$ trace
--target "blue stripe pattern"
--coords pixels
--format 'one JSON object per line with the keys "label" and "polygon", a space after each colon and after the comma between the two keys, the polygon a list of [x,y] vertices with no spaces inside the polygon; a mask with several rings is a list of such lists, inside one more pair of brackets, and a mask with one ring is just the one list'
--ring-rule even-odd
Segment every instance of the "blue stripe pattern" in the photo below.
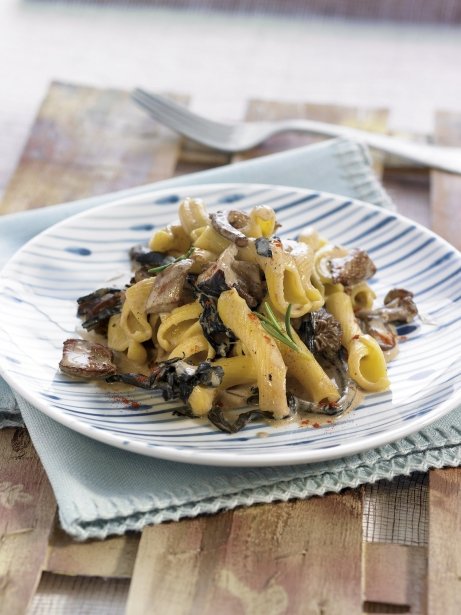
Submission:
{"label": "blue stripe pattern", "polygon": [[[277,465],[318,461],[360,452],[415,432],[452,409],[461,401],[460,341],[461,305],[461,256],[454,248],[422,226],[376,207],[334,195],[260,185],[232,184],[180,188],[117,201],[62,222],[33,239],[7,264],[0,277],[0,369],[6,380],[28,400],[57,421],[92,438],[139,453],[179,461],[220,465]],[[185,196],[202,197],[210,210],[237,208],[247,211],[258,205],[268,204],[276,210],[282,237],[295,238],[310,224],[334,243],[367,249],[379,268],[372,285],[380,300],[389,288],[403,286],[413,291],[423,319],[399,331],[407,337],[396,360],[389,365],[390,391],[366,396],[358,409],[332,423],[315,428],[291,420],[276,427],[261,422],[252,424],[236,435],[223,434],[203,419],[193,420],[172,414],[177,404],[163,401],[160,395],[116,385],[73,380],[57,371],[63,340],[74,336],[79,323],[76,317],[76,298],[104,285],[124,285],[130,278],[127,250],[132,245],[147,242],[154,229],[165,226],[177,218],[177,205]]]}

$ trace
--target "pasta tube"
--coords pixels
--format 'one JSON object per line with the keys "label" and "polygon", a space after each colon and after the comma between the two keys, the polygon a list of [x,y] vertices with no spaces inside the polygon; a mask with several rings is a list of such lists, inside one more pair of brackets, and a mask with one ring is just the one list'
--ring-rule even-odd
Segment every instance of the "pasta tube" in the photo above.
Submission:
{"label": "pasta tube", "polygon": [[280,352],[273,338],[267,335],[258,318],[248,307],[244,299],[240,297],[235,289],[231,289],[222,293],[219,298],[217,304],[219,316],[225,325],[233,331],[237,338],[241,339],[249,357],[253,360],[257,375],[256,379],[259,391],[259,405],[261,409],[272,412],[275,418],[282,418],[289,415],[286,393],[286,367]]}
{"label": "pasta tube", "polygon": [[376,297],[376,295],[369,285],[365,282],[363,282],[354,285],[347,289],[347,293],[351,298],[352,306],[354,311],[361,309],[371,310],[373,307],[373,303]]}
{"label": "pasta tube", "polygon": [[190,236],[193,230],[209,225],[210,221],[203,202],[201,199],[196,199],[188,197],[180,203],[178,212],[181,224],[185,232]]}
{"label": "pasta tube", "polygon": [[326,306],[329,312],[338,320],[342,328],[342,343],[348,352],[348,365],[350,376],[363,390],[376,392],[386,390],[390,384],[387,374],[387,368],[385,358],[381,349],[375,339],[368,335],[363,334],[355,318],[350,297],[343,292],[335,292],[326,297]]}
{"label": "pasta tube", "polygon": [[257,377],[257,373],[255,363],[250,357],[244,356],[222,358],[213,362],[213,366],[221,366],[224,371],[224,375],[220,385],[216,388],[205,387],[201,385],[197,385],[193,390],[188,400],[190,406],[195,415],[201,416],[208,413],[212,409],[214,401],[220,392],[238,385],[246,385],[256,383]]}
{"label": "pasta tube", "polygon": [[[274,210],[267,206],[257,206],[252,209],[249,216],[250,220],[249,223],[249,227],[245,234],[251,237],[270,237],[274,232],[277,225],[276,216]],[[243,232],[245,232],[244,228]]]}
{"label": "pasta tube", "polygon": [[156,231],[153,235],[149,243],[149,249],[155,251],[166,253],[167,252],[175,252],[181,254],[185,253],[190,247],[191,242],[189,236],[181,225],[168,225],[166,228]]}
{"label": "pasta tube", "polygon": [[157,337],[158,343],[163,350],[170,352],[182,339],[191,326],[197,323],[199,317],[202,311],[201,305],[197,302],[184,305],[174,309],[163,319],[158,329]]}
{"label": "pasta tube", "polygon": [[199,322],[197,322],[188,328],[179,339],[178,343],[169,354],[169,359],[176,357],[187,359],[192,362],[197,357],[197,361],[207,359],[211,359],[215,356],[215,352],[213,348],[209,343],[204,336],[202,328]]}
{"label": "pasta tube", "polygon": [[218,233],[210,226],[206,226],[196,230],[192,233],[193,245],[198,248],[219,254],[229,246],[230,242]]}
{"label": "pasta tube", "polygon": [[109,320],[107,334],[107,340],[109,348],[121,352],[126,351],[127,358],[139,364],[145,363],[147,359],[147,354],[143,345],[128,335],[125,329],[121,327],[120,323],[121,319],[121,314],[115,314]]}
{"label": "pasta tube", "polygon": [[301,351],[297,352],[282,342],[278,342],[278,346],[281,353],[287,369],[288,375],[293,377],[303,386],[310,400],[316,403],[325,400],[332,402],[336,401],[340,398],[340,394],[336,385],[325,372],[294,330],[291,330],[291,336]]}
{"label": "pasta tube", "polygon": [[130,342],[130,338],[120,324],[121,314],[116,314],[111,316],[108,323],[107,336],[108,344],[109,348],[120,352],[125,351],[128,347]]}
{"label": "pasta tube", "polygon": [[287,242],[287,251],[280,240],[273,240],[271,244],[271,257],[263,256],[258,254],[254,243],[239,250],[240,258],[258,264],[264,273],[271,303],[279,313],[285,313],[291,303],[293,319],[299,317],[313,310],[319,309],[323,304],[322,292],[311,283],[312,263],[312,252],[306,244],[298,244],[299,248],[295,248],[292,242]]}
{"label": "pasta tube", "polygon": [[130,339],[140,342],[150,339],[152,335],[152,328],[149,322],[146,312],[146,305],[147,299],[151,293],[155,278],[146,278],[128,288],[125,292],[125,299],[121,314],[120,325]]}

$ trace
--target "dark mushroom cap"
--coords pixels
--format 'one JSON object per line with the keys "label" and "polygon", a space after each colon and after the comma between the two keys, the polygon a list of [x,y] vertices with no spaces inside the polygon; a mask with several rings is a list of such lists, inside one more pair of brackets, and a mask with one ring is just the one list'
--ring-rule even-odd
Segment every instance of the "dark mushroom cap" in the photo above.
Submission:
{"label": "dark mushroom cap", "polygon": [[341,345],[342,330],[339,322],[335,319],[333,315],[323,308],[317,311],[309,313],[302,317],[298,332],[302,340],[314,355],[322,355],[328,357],[332,357],[336,356],[340,349]]}
{"label": "dark mushroom cap", "polygon": [[359,249],[353,249],[349,254],[343,257],[336,258],[332,258],[329,264],[333,283],[337,284],[339,283],[345,286],[350,286],[356,284],[373,276],[376,271],[376,267],[366,251]]}

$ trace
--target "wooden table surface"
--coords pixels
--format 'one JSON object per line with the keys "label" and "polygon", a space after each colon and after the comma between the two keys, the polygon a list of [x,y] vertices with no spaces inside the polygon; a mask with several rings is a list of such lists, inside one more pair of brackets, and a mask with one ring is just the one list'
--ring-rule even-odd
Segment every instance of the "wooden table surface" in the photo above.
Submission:
{"label": "wooden table surface", "polygon": [[[45,474],[25,429],[0,430],[0,486],[9,485],[0,496],[0,613],[5,615],[27,613],[116,613],[125,611],[129,615],[149,613],[175,614],[308,614],[381,613],[456,614],[461,603],[461,518],[460,513],[461,469],[432,470],[428,474],[429,537],[427,546],[365,541],[363,522],[366,489],[360,488],[301,501],[262,505],[145,528],[142,533],[76,544],[57,527],[55,501]],[[131,103],[127,92],[54,83],[47,92],[17,167],[0,204],[0,213],[9,213],[147,183],[175,175],[235,162],[244,156],[229,157],[189,144],[155,123]],[[398,165],[376,156],[375,168],[402,213],[427,225],[461,249],[461,177]],[[245,115],[248,119],[308,117],[386,131],[388,110],[256,100],[250,100]],[[461,145],[461,114],[441,112],[435,116],[435,139],[442,144]],[[279,136],[243,157],[258,156],[312,142],[310,136]],[[39,598],[44,586],[55,594],[72,595],[76,603],[54,603],[52,610]],[[96,583],[99,591],[97,608],[86,610],[82,595]],[[178,98],[187,103],[187,93]]]}

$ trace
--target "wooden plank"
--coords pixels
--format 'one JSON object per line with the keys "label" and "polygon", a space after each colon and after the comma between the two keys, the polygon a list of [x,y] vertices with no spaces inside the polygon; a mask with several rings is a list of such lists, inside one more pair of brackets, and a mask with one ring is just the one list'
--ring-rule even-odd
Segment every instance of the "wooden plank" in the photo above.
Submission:
{"label": "wooden plank", "polygon": [[[431,187],[432,219],[432,229],[443,237],[457,248],[461,250],[461,210],[460,206],[461,194],[461,176],[452,174],[433,171]],[[461,113],[438,112],[436,116],[435,127],[435,138],[437,143],[449,146],[461,146]]]}
{"label": "wooden plank", "polygon": [[42,568],[46,555],[49,535],[52,527],[56,509],[54,497],[46,475],[25,428],[0,430],[0,465],[2,472],[0,479],[0,615],[8,615],[25,613],[38,585]]}
{"label": "wooden plank", "polygon": [[127,604],[127,615],[140,615],[148,611],[150,605],[154,604],[157,611],[167,615],[176,615],[193,612],[209,615],[217,613],[281,615],[286,612],[295,615],[359,613],[361,608],[360,571],[361,551],[361,498],[359,490],[342,495],[331,494],[322,498],[315,497],[308,500],[255,506],[206,517],[148,528],[143,532]]}
{"label": "wooden plank", "polygon": [[178,159],[174,173],[175,176],[190,174],[225,165],[231,162],[231,154],[216,151],[182,137]]}
{"label": "wooden plank", "polygon": [[140,534],[133,533],[122,536],[110,537],[102,541],[98,540],[82,542],[76,542],[62,530],[58,527],[55,527],[49,542],[48,551],[44,570],[57,574],[73,576],[79,575],[84,576],[120,578],[131,578],[140,538]]}
{"label": "wooden plank", "polygon": [[[451,468],[429,471],[429,519],[430,525],[429,538],[428,595],[428,613],[439,612],[448,615],[458,613],[461,602],[461,553],[459,546],[461,539],[461,469]],[[433,172],[431,197],[434,229],[459,249],[461,248],[461,210],[459,206],[461,199],[461,177],[441,172]],[[442,145],[461,146],[461,113],[449,113],[441,112],[436,114],[435,133],[436,141]]]}
{"label": "wooden plank", "polygon": [[[426,611],[426,591],[427,549],[423,547],[410,546],[375,542],[377,543],[365,543],[364,548],[364,603],[369,604],[379,605],[384,609],[384,605],[405,607],[414,615],[424,615]],[[369,605],[366,612],[370,612]]]}
{"label": "wooden plank", "polygon": [[40,593],[36,594],[27,615],[124,615],[129,586],[129,579],[114,578],[67,576],[52,574],[45,572],[40,583]]}
{"label": "wooden plank", "polygon": [[457,615],[460,609],[461,601],[461,552],[460,548],[461,540],[461,468],[448,468],[439,470],[432,470],[429,475],[429,498],[430,524],[428,554],[428,613],[442,613],[446,615]]}
{"label": "wooden plank", "polygon": [[[179,149],[179,139],[173,132],[155,122],[130,99],[129,93],[123,91],[85,87],[62,83],[53,83],[40,109],[21,157],[19,165],[6,190],[0,205],[0,214],[58,203],[144,184],[169,177],[173,174]],[[177,95],[177,100],[184,103],[187,98]]]}
{"label": "wooden plank", "polygon": [[404,215],[417,222],[427,227],[431,226],[430,180],[430,174],[427,170],[403,169],[386,167],[383,174],[382,181],[385,188],[391,198],[396,205],[399,213]]}

